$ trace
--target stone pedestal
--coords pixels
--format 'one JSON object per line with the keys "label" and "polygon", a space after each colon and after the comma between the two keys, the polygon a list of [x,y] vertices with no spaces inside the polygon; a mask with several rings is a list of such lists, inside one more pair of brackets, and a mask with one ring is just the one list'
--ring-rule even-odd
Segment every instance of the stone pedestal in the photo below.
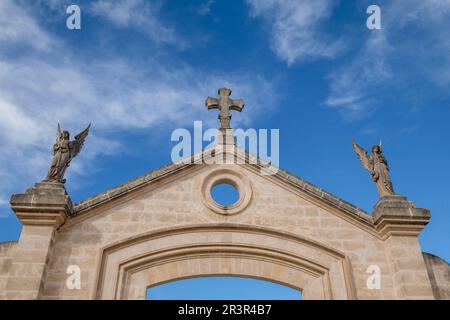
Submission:
{"label": "stone pedestal", "polygon": [[14,194],[11,198],[11,204],[12,208],[23,225],[21,236],[13,254],[13,264],[7,281],[5,294],[7,299],[39,299],[42,291],[42,284],[45,278],[48,258],[52,251],[55,233],[58,227],[63,224],[72,211],[72,202],[65,189],[63,184],[59,183],[46,182],[42,182],[29,189],[23,194]]}
{"label": "stone pedestal", "polygon": [[422,255],[422,251],[417,237],[425,226],[429,221],[431,217],[429,210],[427,209],[416,208],[415,204],[404,197],[399,195],[385,196],[375,205],[373,215],[374,223],[379,230],[387,245],[390,264],[391,269],[393,273],[393,282],[397,297],[400,299],[433,299],[433,295],[425,264]]}
{"label": "stone pedestal", "polygon": [[428,209],[416,208],[414,202],[407,200],[406,197],[398,195],[394,195],[390,196],[386,196],[380,199],[374,208],[373,216],[374,222],[380,230],[387,232],[395,232],[402,231],[402,235],[406,232],[417,236],[429,221],[431,217],[430,213]]}
{"label": "stone pedestal", "polygon": [[63,184],[54,182],[42,182],[35,184],[35,187],[29,189],[23,194],[13,194],[10,201],[13,210],[24,225],[34,225],[38,224],[43,225],[54,225],[58,227],[64,222],[66,217],[71,215],[72,209],[72,202],[65,189]]}

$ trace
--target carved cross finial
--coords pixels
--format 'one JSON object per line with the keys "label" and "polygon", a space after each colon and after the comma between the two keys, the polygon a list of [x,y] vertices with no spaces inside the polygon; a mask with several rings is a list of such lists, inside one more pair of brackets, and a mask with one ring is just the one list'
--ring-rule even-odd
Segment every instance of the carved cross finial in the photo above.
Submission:
{"label": "carved cross finial", "polygon": [[220,121],[221,125],[221,129],[231,129],[230,123],[231,119],[231,114],[230,110],[233,110],[241,112],[244,107],[244,101],[241,99],[231,99],[230,96],[232,91],[227,88],[220,88],[218,91],[219,98],[208,97],[205,102],[205,106],[206,106],[208,110],[215,109],[219,109],[219,115],[218,117]]}

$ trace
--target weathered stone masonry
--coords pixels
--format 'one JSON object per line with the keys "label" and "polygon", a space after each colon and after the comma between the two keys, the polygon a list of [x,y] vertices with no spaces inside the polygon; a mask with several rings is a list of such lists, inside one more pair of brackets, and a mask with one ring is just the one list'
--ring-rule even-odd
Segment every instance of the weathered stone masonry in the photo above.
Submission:
{"label": "weathered stone masonry", "polygon": [[[22,194],[12,195],[11,207],[24,225],[19,241],[0,244],[0,299],[144,299],[148,287],[171,280],[204,275],[238,275],[270,280],[302,290],[304,299],[449,299],[449,266],[445,261],[423,254],[417,238],[430,219],[429,210],[415,208],[415,204],[400,196],[383,197],[370,214],[293,175],[281,170],[274,175],[260,175],[261,164],[172,164],[74,205],[61,183],[39,183]],[[222,181],[233,182],[242,197],[232,208],[220,207],[209,198],[209,187]],[[78,265],[81,269],[81,290],[70,290],[66,285],[68,265]],[[371,265],[379,265],[381,273],[381,289],[368,289],[366,269]],[[232,156],[248,160],[251,156],[236,147],[226,149]],[[222,154],[221,146],[217,146],[215,154]]]}

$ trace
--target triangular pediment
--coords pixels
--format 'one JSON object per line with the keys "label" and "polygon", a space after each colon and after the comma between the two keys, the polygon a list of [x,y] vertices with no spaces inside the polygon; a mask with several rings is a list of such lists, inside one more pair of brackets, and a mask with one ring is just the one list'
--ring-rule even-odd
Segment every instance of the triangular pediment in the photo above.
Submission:
{"label": "triangular pediment", "polygon": [[[163,186],[165,181],[171,182],[176,181],[177,177],[188,174],[194,175],[198,169],[206,167],[214,167],[215,169],[226,168],[231,164],[236,164],[244,170],[253,174],[259,175],[265,180],[287,190],[298,194],[312,201],[316,204],[325,206],[341,213],[348,219],[368,225],[373,225],[373,217],[363,210],[332,194],[312,184],[297,176],[279,168],[272,167],[266,162],[248,153],[247,151],[235,146],[220,146],[220,145],[204,150],[200,153],[184,159],[178,163],[174,163],[148,173],[144,175],[80,202],[74,206],[74,216],[80,216],[86,213],[120,199],[127,198],[143,189],[155,186]],[[217,164],[217,158],[213,161],[214,157],[221,157],[222,163]]]}

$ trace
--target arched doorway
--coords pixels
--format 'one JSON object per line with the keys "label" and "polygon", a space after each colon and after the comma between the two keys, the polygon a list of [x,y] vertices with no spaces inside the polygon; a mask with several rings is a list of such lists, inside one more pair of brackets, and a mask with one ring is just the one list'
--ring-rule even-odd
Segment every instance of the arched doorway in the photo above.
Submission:
{"label": "arched doorway", "polygon": [[288,233],[247,225],[225,224],[206,224],[164,229],[128,239],[103,249],[95,298],[100,299],[146,299],[147,288],[171,281],[188,278],[204,276],[235,276],[256,278],[282,284],[303,292],[303,299],[354,299],[354,292],[349,263],[343,254],[313,241]]}

